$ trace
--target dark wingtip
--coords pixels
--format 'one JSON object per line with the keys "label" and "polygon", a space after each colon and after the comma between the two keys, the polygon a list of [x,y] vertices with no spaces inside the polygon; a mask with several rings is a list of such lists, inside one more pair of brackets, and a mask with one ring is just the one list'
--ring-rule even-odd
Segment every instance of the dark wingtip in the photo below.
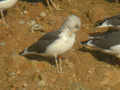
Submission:
{"label": "dark wingtip", "polygon": [[96,22],[94,26],[95,27],[97,27],[103,24],[104,20],[100,20]]}
{"label": "dark wingtip", "polygon": [[24,50],[19,53],[19,55],[23,56],[27,54],[28,52],[26,47]]}
{"label": "dark wingtip", "polygon": [[81,45],[86,45],[86,44],[88,41],[89,40],[80,42]]}
{"label": "dark wingtip", "polygon": [[25,55],[23,55],[24,51],[21,51],[20,53],[19,51],[19,55],[23,56]]}

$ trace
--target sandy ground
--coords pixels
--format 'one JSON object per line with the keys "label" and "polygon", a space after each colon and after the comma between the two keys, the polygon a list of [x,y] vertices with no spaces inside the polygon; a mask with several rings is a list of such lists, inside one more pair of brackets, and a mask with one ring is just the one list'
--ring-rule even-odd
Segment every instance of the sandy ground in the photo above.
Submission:
{"label": "sandy ground", "polygon": [[[7,14],[4,16],[7,21],[9,26],[8,29],[1,21],[0,28],[0,84],[0,90],[120,90],[120,60],[114,57],[97,51],[89,50],[82,49],[82,46],[78,43],[88,39],[88,33],[96,33],[93,26],[96,21],[104,19],[105,17],[109,17],[120,13],[120,4],[116,3],[109,2],[109,0],[55,0],[56,5],[62,9],[60,10],[55,10],[53,7],[51,11],[41,2],[30,2],[26,0],[22,1],[19,1],[14,7],[7,10]],[[81,30],[77,34],[77,40],[73,48],[75,50],[70,50],[62,56],[66,58],[63,62],[63,68],[64,72],[60,73],[56,72],[55,62],[52,58],[48,59],[49,58],[43,58],[38,55],[32,55],[24,57],[19,55],[22,50],[30,45],[37,40],[46,33],[51,31],[56,30],[61,26],[65,19],[69,14],[74,14],[80,17],[82,22],[82,26]],[[43,31],[39,30],[32,32],[31,30],[34,24],[38,24],[42,26]],[[105,29],[97,30],[99,32],[107,31],[106,27]]]}

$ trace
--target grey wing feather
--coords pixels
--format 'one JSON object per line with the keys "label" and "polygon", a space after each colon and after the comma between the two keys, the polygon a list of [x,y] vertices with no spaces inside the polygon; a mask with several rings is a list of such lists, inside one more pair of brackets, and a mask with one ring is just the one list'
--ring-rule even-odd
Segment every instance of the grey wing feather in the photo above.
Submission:
{"label": "grey wing feather", "polygon": [[61,33],[57,31],[55,32],[50,32],[45,35],[38,40],[37,42],[32,44],[28,49],[29,52],[35,52],[40,53],[44,53],[47,47],[48,46],[57,39],[59,38],[59,33]]}
{"label": "grey wing feather", "polygon": [[115,31],[113,32],[107,32],[101,35],[98,35],[93,38],[95,39],[92,39],[92,43],[95,45],[100,48],[108,49],[112,46],[119,44],[120,44],[120,31]]}
{"label": "grey wing feather", "polygon": [[110,18],[105,19],[110,21],[107,22],[113,25],[120,25],[120,15],[116,15],[118,16],[114,16]]}

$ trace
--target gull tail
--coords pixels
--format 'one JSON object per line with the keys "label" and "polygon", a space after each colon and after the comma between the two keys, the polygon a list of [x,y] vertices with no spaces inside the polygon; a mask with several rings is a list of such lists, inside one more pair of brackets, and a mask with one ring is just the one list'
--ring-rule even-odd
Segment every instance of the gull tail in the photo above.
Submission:
{"label": "gull tail", "polygon": [[95,46],[92,42],[94,41],[92,40],[88,40],[86,41],[80,42],[81,45],[94,46]]}
{"label": "gull tail", "polygon": [[101,20],[96,22],[95,27],[98,28],[108,27],[112,27],[114,25],[111,24],[109,19],[104,19],[106,20]]}
{"label": "gull tail", "polygon": [[102,25],[105,21],[106,20],[100,20],[95,23],[95,27],[101,27]]}
{"label": "gull tail", "polygon": [[29,54],[30,52],[29,53],[28,48],[25,48],[21,53],[20,51],[20,55],[24,56],[25,55]]}
{"label": "gull tail", "polygon": [[29,48],[25,48],[22,52],[18,53],[23,56],[26,55],[30,54],[34,54],[36,52],[29,51]]}
{"label": "gull tail", "polygon": [[31,45],[30,47],[26,48],[21,52],[20,51],[20,55],[24,55],[23,56],[25,55],[37,53],[39,49],[38,44],[34,43],[36,44]]}

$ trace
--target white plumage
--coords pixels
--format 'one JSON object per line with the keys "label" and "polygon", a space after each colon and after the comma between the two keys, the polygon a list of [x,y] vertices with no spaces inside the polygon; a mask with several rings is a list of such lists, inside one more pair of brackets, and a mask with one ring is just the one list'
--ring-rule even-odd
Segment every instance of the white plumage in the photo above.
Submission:
{"label": "white plumage", "polygon": [[46,52],[46,53],[54,55],[52,54],[57,55],[58,55],[63,53],[71,48],[72,48],[73,44],[74,44],[76,35],[73,33],[73,35],[72,33],[70,37],[69,32],[70,31],[65,30],[67,31],[63,32],[59,35],[59,39],[55,41],[53,42],[55,43],[53,43],[47,47]]}

